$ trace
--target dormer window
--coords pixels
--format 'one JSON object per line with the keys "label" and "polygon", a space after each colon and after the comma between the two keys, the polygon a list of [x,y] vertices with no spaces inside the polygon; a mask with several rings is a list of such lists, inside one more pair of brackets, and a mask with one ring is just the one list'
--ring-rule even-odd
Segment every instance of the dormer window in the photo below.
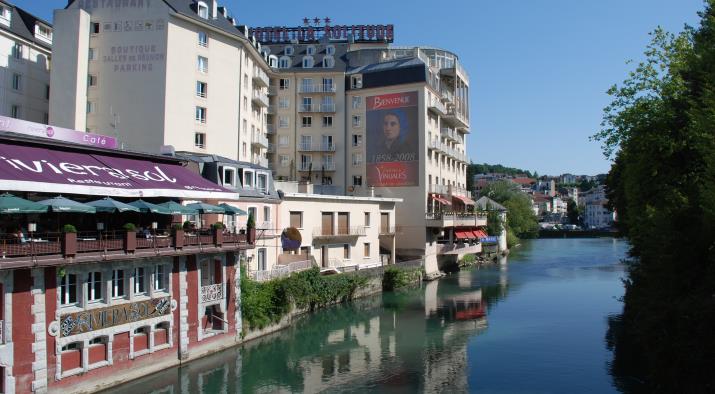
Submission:
{"label": "dormer window", "polygon": [[231,167],[220,167],[221,170],[222,168],[222,185],[225,186],[229,186],[234,187],[236,186],[235,181],[236,180],[235,175],[235,168]]}
{"label": "dormer window", "polygon": [[286,46],[284,50],[286,56],[292,56],[294,53],[294,48],[291,46]]}
{"label": "dormer window", "polygon": [[52,41],[52,30],[47,26],[39,24],[36,24],[35,29],[35,35],[36,37],[44,40],[50,42]]}
{"label": "dormer window", "polygon": [[278,63],[278,68],[289,68],[291,62],[289,57],[285,56],[281,57]]}
{"label": "dormer window", "polygon": [[326,47],[326,55],[334,55],[335,53],[335,47],[333,45],[329,45],[327,46]]}
{"label": "dormer window", "polygon": [[302,67],[305,68],[312,68],[314,64],[314,60],[312,56],[304,56],[302,62]]}
{"label": "dormer window", "polygon": [[278,59],[276,56],[272,55],[271,54],[268,58],[268,62],[270,67],[275,68],[278,66]]}
{"label": "dormer window", "polygon": [[1,23],[7,26],[10,26],[11,14],[10,9],[5,5],[0,4],[0,23]]}
{"label": "dormer window", "polygon": [[327,56],[323,58],[322,67],[325,68],[330,68],[334,67],[335,62],[333,57],[331,56]]}
{"label": "dormer window", "polygon": [[351,88],[354,89],[358,89],[362,88],[362,76],[360,75],[355,75],[351,77]]}
{"label": "dormer window", "polygon": [[254,178],[255,174],[253,171],[249,171],[244,169],[243,172],[243,184],[244,188],[250,188],[250,189],[254,188],[254,183],[255,185]]}
{"label": "dormer window", "polygon": [[198,16],[205,19],[209,19],[209,10],[208,5],[204,2],[200,1],[197,5],[197,10]]}
{"label": "dormer window", "polygon": [[309,55],[314,55],[315,53],[315,47],[312,45],[308,45],[306,49],[306,54]]}

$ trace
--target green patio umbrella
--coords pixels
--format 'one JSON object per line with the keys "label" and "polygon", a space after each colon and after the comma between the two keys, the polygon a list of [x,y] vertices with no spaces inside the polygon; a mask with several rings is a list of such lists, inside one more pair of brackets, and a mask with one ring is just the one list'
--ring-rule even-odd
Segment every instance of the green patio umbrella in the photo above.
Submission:
{"label": "green patio umbrella", "polygon": [[225,209],[222,207],[214,205],[203,203],[198,203],[188,204],[187,207],[194,209],[201,214],[221,214],[225,213]]}
{"label": "green patio umbrella", "polygon": [[147,202],[141,199],[129,203],[127,204],[137,208],[144,213],[153,213],[157,214],[170,215],[175,214],[169,208],[159,205]]}
{"label": "green patio umbrella", "polygon": [[131,205],[120,202],[108,197],[102,198],[104,199],[89,202],[86,204],[96,208],[97,212],[111,213],[120,212],[140,212],[140,209]]}
{"label": "green patio umbrella", "polygon": [[226,203],[222,203],[218,205],[218,206],[225,209],[225,213],[223,214],[229,215],[246,216],[247,212],[242,210],[242,209],[232,206]]}
{"label": "green patio umbrella", "polygon": [[170,214],[175,215],[191,215],[198,214],[198,211],[196,209],[190,208],[174,201],[170,201],[160,204],[155,204],[168,209]]}
{"label": "green patio umbrella", "polygon": [[14,196],[8,193],[0,194],[0,214],[9,214],[32,213],[46,213],[48,210],[48,206]]}
{"label": "green patio umbrella", "polygon": [[68,213],[96,213],[97,209],[92,206],[68,199],[60,195],[56,197],[50,199],[39,201],[38,203],[49,207],[52,212],[59,213],[65,212]]}

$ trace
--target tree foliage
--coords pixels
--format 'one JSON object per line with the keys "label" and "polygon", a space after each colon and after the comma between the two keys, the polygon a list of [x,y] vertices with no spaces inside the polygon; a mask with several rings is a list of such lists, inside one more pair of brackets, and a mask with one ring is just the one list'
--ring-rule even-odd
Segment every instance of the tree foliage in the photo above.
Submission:
{"label": "tree foliage", "polygon": [[521,238],[532,238],[538,236],[538,224],[537,219],[532,209],[531,201],[527,195],[520,191],[517,185],[508,181],[498,181],[489,184],[484,187],[481,192],[481,196],[486,196],[499,203],[507,209],[507,231],[512,233],[512,235]]}
{"label": "tree foliage", "polygon": [[609,202],[619,215],[618,227],[629,238],[631,256],[624,300],[624,310],[617,337],[612,341],[615,347],[614,372],[618,375],[635,376],[645,382],[647,392],[715,392],[712,356],[715,352],[715,342],[711,338],[715,328],[715,17],[712,0],[708,0],[699,29],[688,28],[676,35],[657,29],[652,35],[652,41],[645,51],[646,60],[640,63],[624,82],[608,90],[614,101],[605,108],[602,130],[593,137],[602,143],[604,154],[614,160],[606,181]]}

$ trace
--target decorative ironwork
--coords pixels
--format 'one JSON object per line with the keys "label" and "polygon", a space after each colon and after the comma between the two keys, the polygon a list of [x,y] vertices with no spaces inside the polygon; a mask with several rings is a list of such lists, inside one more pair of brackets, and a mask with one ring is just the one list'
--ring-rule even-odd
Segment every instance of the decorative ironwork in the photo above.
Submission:
{"label": "decorative ironwork", "polygon": [[204,303],[221,300],[225,299],[225,286],[222,282],[218,284],[214,284],[201,287],[201,302]]}

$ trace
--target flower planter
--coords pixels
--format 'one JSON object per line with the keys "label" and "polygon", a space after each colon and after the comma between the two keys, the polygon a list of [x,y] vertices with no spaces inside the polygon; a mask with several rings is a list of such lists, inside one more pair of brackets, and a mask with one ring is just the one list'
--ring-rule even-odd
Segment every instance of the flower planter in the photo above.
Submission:
{"label": "flower planter", "polygon": [[255,244],[256,236],[256,229],[254,228],[248,228],[247,233],[247,243],[250,244]]}
{"label": "flower planter", "polygon": [[126,231],[123,235],[123,248],[126,254],[127,253],[132,254],[135,252],[137,244],[136,239],[136,232],[134,231]]}
{"label": "flower planter", "polygon": [[172,231],[172,246],[176,249],[182,249],[184,245],[184,232],[185,231],[176,229]]}
{"label": "flower planter", "polygon": [[216,246],[222,246],[223,242],[223,229],[221,228],[214,228],[212,230],[213,244]]}
{"label": "flower planter", "polygon": [[61,248],[63,257],[67,258],[68,257],[74,257],[77,252],[77,233],[63,233],[61,240]]}

